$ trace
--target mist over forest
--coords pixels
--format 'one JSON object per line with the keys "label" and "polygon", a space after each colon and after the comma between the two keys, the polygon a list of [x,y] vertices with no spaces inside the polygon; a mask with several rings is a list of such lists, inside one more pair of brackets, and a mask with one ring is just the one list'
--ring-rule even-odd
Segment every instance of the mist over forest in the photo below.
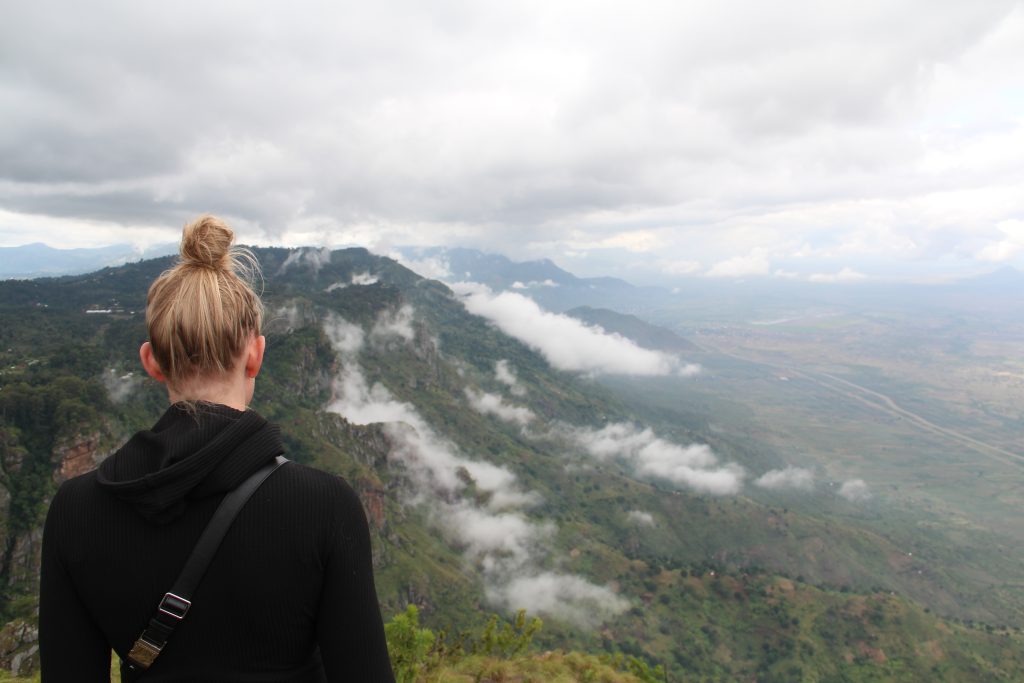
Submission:
{"label": "mist over forest", "polygon": [[[673,289],[635,286],[621,279],[577,277],[548,262],[516,262],[495,254],[438,250],[431,255],[435,278],[424,278],[395,260],[358,249],[257,249],[265,280],[267,359],[253,408],[282,425],[290,457],[344,476],[357,488],[371,521],[379,599],[386,616],[417,608],[421,625],[449,632],[480,629],[491,612],[512,620],[519,609],[544,620],[532,647],[569,649],[633,663],[635,675],[770,680],[831,680],[836,677],[962,680],[1024,670],[1019,648],[1024,620],[1024,539],[1016,520],[1022,481],[1022,305],[1010,293],[1022,274],[1009,270],[946,284],[692,282]],[[144,337],[145,288],[171,259],[133,261],[82,275],[0,282],[4,319],[0,397],[4,473],[4,616],[12,641],[4,666],[30,671],[40,526],[49,498],[60,481],[93,468],[133,431],[151,425],[167,398],[136,366],[136,347]]]}

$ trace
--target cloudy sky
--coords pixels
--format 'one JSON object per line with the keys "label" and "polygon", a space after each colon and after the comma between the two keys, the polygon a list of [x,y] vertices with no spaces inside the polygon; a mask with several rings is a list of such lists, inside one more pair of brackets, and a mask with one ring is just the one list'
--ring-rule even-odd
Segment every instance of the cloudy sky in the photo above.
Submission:
{"label": "cloudy sky", "polygon": [[248,244],[365,245],[383,253],[398,245],[468,245],[526,260],[545,257],[580,275],[619,274],[641,282],[686,275],[796,277],[821,281],[979,272],[1024,261],[1024,2],[944,0],[598,2],[437,0],[426,2],[26,2],[5,4],[0,39],[0,247],[42,241],[61,248],[131,242],[143,246],[173,241],[184,220],[206,211],[227,216]]}

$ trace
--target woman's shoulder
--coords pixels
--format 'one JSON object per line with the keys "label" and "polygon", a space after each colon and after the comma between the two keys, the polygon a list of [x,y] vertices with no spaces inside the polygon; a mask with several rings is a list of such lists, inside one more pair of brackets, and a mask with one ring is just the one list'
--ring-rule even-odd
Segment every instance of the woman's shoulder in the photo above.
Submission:
{"label": "woman's shoulder", "polygon": [[96,486],[97,470],[92,470],[86,473],[72,477],[60,483],[50,505],[61,505],[72,504],[84,498],[90,498],[97,495],[100,489]]}
{"label": "woman's shoulder", "polygon": [[342,476],[331,473],[290,460],[271,477],[271,481],[277,479],[277,485],[294,496],[299,496],[310,504],[329,505],[333,507],[346,504],[359,504],[359,498],[353,487]]}

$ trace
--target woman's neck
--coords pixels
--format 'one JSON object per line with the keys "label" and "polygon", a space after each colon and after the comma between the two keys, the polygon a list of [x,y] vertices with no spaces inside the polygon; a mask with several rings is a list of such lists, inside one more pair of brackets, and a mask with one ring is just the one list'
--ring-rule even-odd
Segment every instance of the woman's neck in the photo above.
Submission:
{"label": "woman's neck", "polygon": [[214,377],[194,378],[178,384],[174,387],[168,386],[168,395],[171,403],[186,401],[197,401],[224,405],[242,411],[246,410],[248,404],[251,399],[254,380],[246,377],[243,372],[230,372],[221,377]]}

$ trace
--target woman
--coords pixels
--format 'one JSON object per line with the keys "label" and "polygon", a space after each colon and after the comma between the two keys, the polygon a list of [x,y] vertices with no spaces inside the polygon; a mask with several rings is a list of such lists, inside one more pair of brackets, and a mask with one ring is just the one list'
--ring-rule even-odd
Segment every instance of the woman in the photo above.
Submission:
{"label": "woman", "polygon": [[[65,482],[54,497],[45,524],[40,601],[40,652],[44,683],[109,681],[111,648],[124,659],[173,582],[223,496],[284,451],[278,429],[249,409],[266,342],[260,332],[263,305],[239,274],[252,256],[232,246],[234,234],[222,221],[208,215],[185,227],[179,263],[159,277],[150,288],[147,303],[148,340],[139,351],[146,373],[165,385],[172,405],[151,430],[137,433],[94,472]],[[239,512],[191,599],[193,604],[142,681],[393,682],[372,575],[370,539],[364,511],[355,493],[342,479],[289,462],[271,475]]]}

